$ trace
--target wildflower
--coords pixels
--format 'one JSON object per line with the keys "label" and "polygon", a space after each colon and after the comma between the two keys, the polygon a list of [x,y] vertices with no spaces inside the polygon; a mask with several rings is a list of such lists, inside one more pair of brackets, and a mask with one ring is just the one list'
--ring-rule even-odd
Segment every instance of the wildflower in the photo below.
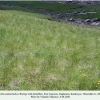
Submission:
{"label": "wildflower", "polygon": [[85,74],[81,74],[85,77],[88,75]]}
{"label": "wildflower", "polygon": [[96,85],[96,87],[97,87],[97,86]]}
{"label": "wildflower", "polygon": [[85,77],[88,75],[84,74]]}
{"label": "wildflower", "polygon": [[100,83],[100,81],[97,82]]}
{"label": "wildflower", "polygon": [[16,68],[13,69],[16,70]]}
{"label": "wildflower", "polygon": [[98,82],[98,84],[99,84],[99,83]]}

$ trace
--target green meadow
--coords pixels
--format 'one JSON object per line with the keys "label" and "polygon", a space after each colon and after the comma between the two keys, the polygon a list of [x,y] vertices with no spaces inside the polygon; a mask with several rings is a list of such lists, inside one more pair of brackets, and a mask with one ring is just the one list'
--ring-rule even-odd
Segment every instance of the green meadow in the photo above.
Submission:
{"label": "green meadow", "polygon": [[53,14],[64,13],[68,12],[66,13],[78,12],[84,12],[82,13],[87,12],[98,12],[96,13],[88,14],[84,15],[86,14],[82,15],[70,15],[70,17],[75,18],[86,18],[84,19],[89,18],[96,18],[100,19],[100,5],[93,4],[91,5],[71,4],[62,4],[55,2],[51,2],[50,4],[50,2],[34,1],[9,1],[11,2],[7,1],[6,2],[4,1],[0,1],[0,9],[5,10],[9,10],[7,9],[12,10],[17,10],[21,11],[24,10],[22,11],[35,12],[43,12],[47,11],[50,12],[51,16]]}
{"label": "green meadow", "polygon": [[0,90],[100,90],[100,27],[92,26],[78,25],[72,24],[68,22],[66,24],[48,20],[51,16],[46,16],[41,14],[25,12],[12,10],[0,10]]}

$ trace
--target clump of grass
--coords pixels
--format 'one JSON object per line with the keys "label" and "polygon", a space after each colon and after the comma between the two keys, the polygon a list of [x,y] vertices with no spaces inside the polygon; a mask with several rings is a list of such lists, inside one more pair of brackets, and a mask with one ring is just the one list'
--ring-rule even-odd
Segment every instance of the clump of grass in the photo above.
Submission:
{"label": "clump of grass", "polygon": [[95,27],[89,26],[91,27],[81,26],[79,27],[75,25],[71,24],[62,24],[57,22],[53,22],[40,17],[39,18],[37,14],[32,14],[23,12],[15,11],[0,11],[0,89],[7,90],[99,90],[100,88],[100,81],[100,59],[99,55],[100,51],[100,44],[99,46],[100,38],[100,29],[99,27]]}

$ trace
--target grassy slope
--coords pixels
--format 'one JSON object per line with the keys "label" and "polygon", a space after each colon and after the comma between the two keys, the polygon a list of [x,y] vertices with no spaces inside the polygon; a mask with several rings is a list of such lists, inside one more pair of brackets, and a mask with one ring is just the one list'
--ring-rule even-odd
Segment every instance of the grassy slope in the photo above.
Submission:
{"label": "grassy slope", "polygon": [[81,26],[79,27],[74,25],[68,24],[63,24],[55,22],[52,22],[45,19],[43,19],[44,15],[40,15],[37,18],[38,14],[34,14],[16,11],[0,11],[0,89],[21,90],[100,90],[100,35],[100,28],[96,27],[90,27]]}
{"label": "grassy slope", "polygon": [[[75,15],[77,16],[72,15],[71,17],[80,18],[95,18],[95,17],[99,19],[100,19],[100,5],[84,5],[70,4],[66,4],[52,3],[36,1],[35,2],[33,1],[23,1],[25,2],[21,1],[20,2],[16,1],[6,2],[1,1],[0,3],[0,9],[12,9],[23,10],[27,11],[27,9],[30,9],[32,11],[43,11],[47,10],[51,12],[52,14],[61,13],[66,12],[64,13],[69,12],[77,12],[75,11],[80,12],[91,12],[89,11],[94,12],[98,12],[97,14],[93,14],[81,15]],[[1,6],[2,5],[10,5],[11,7],[8,6],[8,7]],[[18,8],[21,7],[25,8],[26,9]]]}

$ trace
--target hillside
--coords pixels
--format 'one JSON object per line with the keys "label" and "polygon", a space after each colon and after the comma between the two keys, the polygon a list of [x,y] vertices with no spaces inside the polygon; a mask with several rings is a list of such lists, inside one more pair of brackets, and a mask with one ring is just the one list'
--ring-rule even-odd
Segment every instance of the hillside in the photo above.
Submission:
{"label": "hillside", "polygon": [[0,89],[3,90],[100,90],[100,55],[99,57],[100,51],[100,29],[99,27],[87,26],[82,25],[78,26],[70,23],[65,24],[54,21],[46,20],[51,17],[39,14],[19,11],[11,10],[0,10]]}
{"label": "hillside", "polygon": [[[68,3],[67,4],[61,4],[62,3],[52,2],[50,3],[50,2],[41,2],[41,1],[36,1],[34,2],[34,1],[25,1],[23,2],[23,1],[11,1],[11,2],[7,1],[5,2],[5,1],[0,1],[0,9],[4,10],[7,9],[7,10],[10,9],[10,10],[13,10],[14,9],[14,10],[24,10],[24,11],[30,11],[30,12],[39,12],[39,13],[48,14],[49,15],[59,14],[60,13],[82,12],[85,13],[85,12],[97,12],[97,14],[95,13],[95,14],[92,13],[92,14],[89,14],[89,17],[88,17],[88,15],[83,15],[81,16],[82,17],[82,16],[84,17],[87,16],[86,18],[89,18],[90,16],[91,15],[91,18],[94,18],[94,15],[97,16],[97,18],[99,18],[100,19],[100,5],[96,4],[95,3],[91,5],[77,4],[77,3],[76,4]],[[71,17],[76,17],[72,15]],[[100,2],[98,1],[98,2]],[[92,16],[93,15],[93,17]],[[78,17],[78,16],[77,17]]]}
{"label": "hillside", "polygon": [[81,2],[77,1],[69,2],[70,1],[62,2],[61,3],[59,2],[54,1],[56,2],[50,1],[51,2],[35,1],[36,2],[32,1],[23,1],[25,2],[21,1],[20,2],[18,1],[14,1],[8,2],[10,1],[3,2],[5,1],[0,1],[0,9],[3,10],[16,10],[28,12],[33,12],[46,15],[50,15],[48,16],[52,17],[48,19],[51,20],[59,21],[60,22],[65,21],[65,23],[70,22],[81,24],[91,25],[100,26],[100,7],[99,3],[100,3],[99,1],[92,2],[94,1],[87,2],[79,1]]}

